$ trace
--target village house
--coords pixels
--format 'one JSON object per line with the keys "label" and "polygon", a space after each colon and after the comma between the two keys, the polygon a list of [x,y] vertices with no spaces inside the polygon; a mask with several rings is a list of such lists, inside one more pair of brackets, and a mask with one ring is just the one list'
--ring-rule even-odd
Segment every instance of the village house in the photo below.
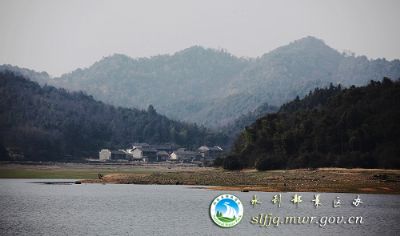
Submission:
{"label": "village house", "polygon": [[102,149],[99,153],[99,160],[103,161],[120,160],[128,160],[129,158],[124,151],[120,150],[116,150]]}
{"label": "village house", "polygon": [[200,153],[204,160],[215,160],[215,159],[223,154],[223,150],[221,147],[217,146],[210,147],[206,146],[202,146],[198,148],[199,153]]}
{"label": "village house", "polygon": [[177,149],[177,145],[172,144],[156,145],[150,145],[146,143],[134,143],[132,149],[128,150],[127,150],[132,156],[133,160],[141,160],[149,162],[153,162],[168,161],[171,153],[175,150]]}
{"label": "village house", "polygon": [[134,143],[131,148],[123,150],[116,150],[102,149],[99,153],[99,160],[104,161],[127,160],[132,161],[155,162],[164,162],[168,161],[177,162],[210,162],[212,161],[223,153],[223,149],[218,146],[210,147],[206,146],[202,146],[195,151],[186,150],[185,148],[178,148],[175,144],[154,145],[150,145],[146,143]]}
{"label": "village house", "polygon": [[158,151],[157,154],[157,161],[168,161],[170,157],[170,154],[168,152],[164,151]]}
{"label": "village house", "polygon": [[174,144],[164,144],[162,145],[148,145],[150,146],[158,151],[164,151],[168,153],[168,154],[172,154],[171,153],[179,148],[180,147]]}
{"label": "village house", "polygon": [[148,145],[145,145],[141,146],[135,146],[128,152],[132,155],[132,159],[135,160],[142,160],[145,162],[152,162],[157,161],[157,150]]}
{"label": "village house", "polygon": [[191,162],[197,160],[199,160],[201,157],[199,153],[198,152],[190,151],[189,151],[184,148],[179,148],[179,149],[173,152],[170,156],[170,160],[173,161]]}

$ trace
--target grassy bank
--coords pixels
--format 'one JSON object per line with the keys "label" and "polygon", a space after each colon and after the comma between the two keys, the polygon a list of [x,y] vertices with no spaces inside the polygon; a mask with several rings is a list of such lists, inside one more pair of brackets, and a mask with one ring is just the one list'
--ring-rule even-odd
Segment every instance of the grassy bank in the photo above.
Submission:
{"label": "grassy bank", "polygon": [[[59,164],[51,165],[38,165],[0,164],[0,178],[45,178],[82,179],[84,183],[106,183],[129,184],[198,185],[209,186],[210,189],[246,191],[293,192],[301,191],[314,192],[342,192],[365,193],[391,193],[400,194],[400,170],[368,169],[358,169],[324,168],[312,170],[307,169],[285,170],[280,170],[260,172],[255,170],[233,171],[226,171],[222,169],[178,166],[158,166],[154,165],[142,166],[116,165]],[[98,179],[99,172],[103,175],[103,179]]]}
{"label": "grassy bank", "polygon": [[68,163],[70,164],[62,163],[57,163],[55,164],[0,164],[0,178],[27,178],[50,179],[97,179],[99,173],[105,175],[114,173],[131,174],[149,174],[160,170],[159,168],[148,166],[150,167],[122,165],[94,165],[84,164]]}

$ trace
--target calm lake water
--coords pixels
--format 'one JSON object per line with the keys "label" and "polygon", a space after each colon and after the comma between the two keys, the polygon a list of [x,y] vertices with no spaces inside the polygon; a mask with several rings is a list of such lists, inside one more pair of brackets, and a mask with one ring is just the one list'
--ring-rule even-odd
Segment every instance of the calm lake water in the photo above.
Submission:
{"label": "calm lake water", "polygon": [[[352,205],[352,201],[356,198],[358,194],[326,193],[321,193],[320,198],[322,206],[316,209],[311,201],[314,197],[314,193],[298,193],[303,201],[297,206],[290,202],[295,193],[282,193],[282,200],[280,208],[272,204],[271,199],[275,193],[220,191],[214,191],[186,186],[93,184],[74,185],[44,184],[39,182],[56,181],[63,180],[28,180],[0,179],[0,235],[354,235],[400,235],[400,195],[382,195],[360,194],[360,199],[364,202],[357,207]],[[244,207],[244,217],[240,223],[234,227],[227,229],[216,226],[209,217],[209,210],[210,204],[215,197],[223,193],[231,193],[240,198]],[[282,224],[278,226],[261,227],[250,223],[252,217],[261,213],[266,213],[283,218],[287,216],[312,216],[319,217],[342,216],[346,217],[357,216],[363,216],[363,224],[327,224],[321,227],[319,223],[311,224]],[[262,203],[253,207],[249,203],[255,193]],[[334,208],[331,203],[336,197],[340,198],[342,205],[338,208]]]}

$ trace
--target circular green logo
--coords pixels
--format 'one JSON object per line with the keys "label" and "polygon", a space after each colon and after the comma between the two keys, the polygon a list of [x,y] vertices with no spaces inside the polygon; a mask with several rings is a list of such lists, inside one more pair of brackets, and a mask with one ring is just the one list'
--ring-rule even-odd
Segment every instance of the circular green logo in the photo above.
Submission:
{"label": "circular green logo", "polygon": [[236,225],[240,222],[243,217],[243,206],[239,198],[233,195],[229,194],[222,194],[214,199],[210,207],[210,215],[215,224],[221,227],[226,228],[232,227]]}

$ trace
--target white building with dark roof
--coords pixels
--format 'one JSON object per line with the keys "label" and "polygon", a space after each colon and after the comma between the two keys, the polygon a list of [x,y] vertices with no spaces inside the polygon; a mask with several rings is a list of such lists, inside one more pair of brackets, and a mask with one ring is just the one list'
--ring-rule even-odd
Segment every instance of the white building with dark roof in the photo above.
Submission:
{"label": "white building with dark roof", "polygon": [[116,150],[102,149],[99,153],[99,160],[103,161],[120,160],[128,160],[129,158],[125,152],[121,150]]}
{"label": "white building with dark roof", "polygon": [[134,147],[130,152],[131,155],[133,160],[142,160],[146,162],[150,162],[157,161],[157,150],[149,146],[137,146],[139,147]]}
{"label": "white building with dark roof", "polygon": [[172,161],[176,161],[191,162],[195,160],[200,159],[201,155],[197,152],[191,151],[189,151],[184,148],[179,148],[179,149],[173,152],[170,156],[170,160]]}

